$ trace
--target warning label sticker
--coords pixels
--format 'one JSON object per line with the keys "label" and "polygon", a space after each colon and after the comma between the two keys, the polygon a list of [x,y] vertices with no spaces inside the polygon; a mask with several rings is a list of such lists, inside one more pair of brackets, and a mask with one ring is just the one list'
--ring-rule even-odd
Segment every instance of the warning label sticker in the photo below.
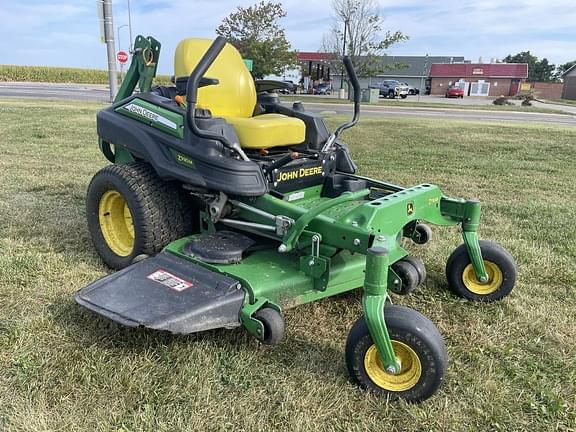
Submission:
{"label": "warning label sticker", "polygon": [[169,288],[180,292],[189,288],[194,285],[190,282],[182,279],[164,270],[160,269],[147,276],[148,279],[152,280],[161,284]]}

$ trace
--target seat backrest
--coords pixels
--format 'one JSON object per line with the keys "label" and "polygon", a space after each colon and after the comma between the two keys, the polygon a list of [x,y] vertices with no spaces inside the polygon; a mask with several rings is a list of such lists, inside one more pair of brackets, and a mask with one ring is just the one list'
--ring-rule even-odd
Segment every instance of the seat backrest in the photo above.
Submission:
{"label": "seat backrest", "polygon": [[[247,118],[252,117],[256,102],[256,92],[253,79],[237,49],[228,43],[208,70],[204,77],[219,79],[219,85],[202,87],[198,90],[197,107],[210,109],[214,116],[229,117],[240,117]],[[176,78],[188,77],[213,41],[209,39],[190,38],[180,42],[176,48],[174,70]]]}

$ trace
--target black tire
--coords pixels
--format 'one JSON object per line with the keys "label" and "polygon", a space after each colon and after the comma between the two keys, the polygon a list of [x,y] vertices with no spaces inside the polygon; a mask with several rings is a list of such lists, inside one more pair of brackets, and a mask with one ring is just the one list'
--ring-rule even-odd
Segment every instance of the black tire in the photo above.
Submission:
{"label": "black tire", "polygon": [[264,334],[261,342],[265,344],[272,345],[278,344],[283,338],[285,334],[285,322],[280,312],[270,307],[264,307],[257,311],[254,316],[257,320],[261,321],[264,327]]}
{"label": "black tire", "polygon": [[[161,180],[150,165],[141,162],[122,165],[116,164],[107,166],[96,173],[88,187],[86,202],[88,228],[96,250],[104,262],[113,269],[120,269],[130,265],[135,258],[142,254],[152,255],[157,253],[170,242],[193,232],[195,225],[195,216],[191,202],[179,185]],[[115,234],[114,226],[100,218],[100,209],[110,196],[122,201],[129,211],[127,218],[132,220],[132,238],[120,243],[114,240],[115,236],[125,235],[121,226]],[[106,213],[104,207],[102,216],[111,216],[114,210]]]}
{"label": "black tire", "polygon": [[406,99],[408,95],[404,94],[402,95],[401,96],[402,99]]}
{"label": "black tire", "polygon": [[432,236],[432,229],[427,224],[419,223],[415,225],[415,236],[411,239],[417,244],[422,245],[426,243],[431,240]]}
{"label": "black tire", "polygon": [[[392,399],[403,399],[409,402],[420,402],[432,396],[439,388],[443,380],[447,366],[447,353],[443,338],[434,324],[420,313],[407,307],[395,305],[387,305],[384,312],[385,322],[397,356],[404,360],[400,374],[396,375],[387,374],[379,362],[379,358],[365,321],[364,316],[357,320],[349,333],[346,345],[346,361],[349,372],[354,382],[362,388],[380,395],[387,395]],[[397,383],[391,383],[386,379],[394,379]],[[373,356],[377,356],[376,364]]]}
{"label": "black tire", "polygon": [[418,286],[422,285],[425,281],[427,276],[427,273],[425,265],[421,258],[409,255],[403,258],[403,261],[406,261],[413,265],[416,270],[417,270],[419,277],[419,279]]}
{"label": "black tire", "polygon": [[396,262],[391,266],[394,271],[402,281],[402,285],[400,291],[393,291],[397,294],[402,295],[406,295],[413,291],[420,283],[420,275],[418,270],[414,264],[408,260],[403,259]]}
{"label": "black tire", "polygon": [[389,91],[387,97],[393,99],[397,96],[396,95],[394,91]]}
{"label": "black tire", "polygon": [[465,244],[463,244],[456,248],[449,258],[446,265],[446,275],[449,289],[457,295],[472,301],[481,301],[488,302],[502,299],[508,295],[514,287],[517,277],[517,266],[515,260],[506,249],[494,242],[482,240],[479,242],[481,251],[490,280],[484,284],[477,282]]}

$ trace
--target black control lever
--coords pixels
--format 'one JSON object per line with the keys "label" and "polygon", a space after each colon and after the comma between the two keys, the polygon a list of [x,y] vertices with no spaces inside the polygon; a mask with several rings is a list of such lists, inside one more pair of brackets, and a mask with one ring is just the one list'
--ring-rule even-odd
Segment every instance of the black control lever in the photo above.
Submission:
{"label": "black control lever", "polygon": [[198,90],[204,76],[209,68],[214,62],[226,44],[226,39],[220,35],[214,41],[200,60],[190,75],[188,81],[186,94],[187,106],[186,117],[189,128],[199,137],[219,141],[223,145],[239,154],[242,159],[246,161],[250,160],[237,142],[233,143],[224,136],[214,132],[200,129],[196,124],[195,119],[195,112]]}
{"label": "black control lever", "polygon": [[334,142],[343,131],[356,125],[360,116],[360,99],[361,95],[360,84],[351,60],[349,56],[344,56],[343,61],[348,76],[352,85],[354,93],[354,112],[352,120],[339,126],[334,133],[330,135],[322,149],[323,152],[328,151]]}

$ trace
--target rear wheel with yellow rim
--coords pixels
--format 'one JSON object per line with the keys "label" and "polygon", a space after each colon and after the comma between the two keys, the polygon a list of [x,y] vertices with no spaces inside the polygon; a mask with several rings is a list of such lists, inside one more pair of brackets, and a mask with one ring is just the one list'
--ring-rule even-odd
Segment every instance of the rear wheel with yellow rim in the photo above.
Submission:
{"label": "rear wheel with yellow rim", "polygon": [[346,363],[353,379],[360,387],[379,394],[386,395],[393,399],[403,399],[409,402],[418,402],[426,399],[433,395],[441,385],[447,366],[447,353],[443,339],[435,325],[427,318],[415,310],[403,306],[387,305],[384,312],[385,321],[400,369],[398,373],[390,373],[384,368],[363,316],[356,322],[349,333],[346,345]]}
{"label": "rear wheel with yellow rim", "polygon": [[115,269],[120,269],[130,264],[139,256],[155,254],[170,242],[189,234],[194,230],[195,217],[191,203],[182,190],[175,184],[164,181],[158,177],[152,167],[144,162],[121,165],[117,164],[106,166],[94,176],[88,188],[86,202],[88,227],[96,250],[106,264]]}
{"label": "rear wheel with yellow rim", "polygon": [[465,245],[459,246],[450,256],[446,265],[446,275],[450,290],[461,297],[474,301],[493,301],[501,299],[508,295],[514,287],[517,276],[517,267],[514,259],[508,251],[496,243],[482,240],[479,243],[488,278],[488,282],[480,282],[477,278]]}

